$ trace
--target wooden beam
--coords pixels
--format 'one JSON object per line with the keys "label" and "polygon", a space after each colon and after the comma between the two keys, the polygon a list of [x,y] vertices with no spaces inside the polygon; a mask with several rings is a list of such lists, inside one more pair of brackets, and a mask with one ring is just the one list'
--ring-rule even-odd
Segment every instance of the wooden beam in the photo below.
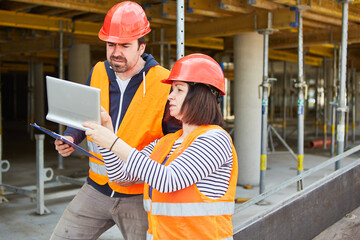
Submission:
{"label": "wooden beam", "polygon": [[[333,31],[327,30],[320,30],[309,32],[304,32],[303,37],[304,46],[315,46],[330,43],[337,43],[341,42],[341,29]],[[285,38],[283,35],[277,36],[275,35],[270,37],[269,42],[270,47],[274,49],[294,48],[298,46],[297,34],[288,33]],[[348,36],[348,43],[360,43],[360,26],[354,25],[349,29]]]}
{"label": "wooden beam", "polygon": [[[298,55],[296,54],[284,51],[281,51],[269,49],[269,59],[274,60],[286,61],[291,62],[298,62]],[[322,64],[323,58],[318,57],[306,56],[305,57],[305,64],[313,66],[321,66]]]}
{"label": "wooden beam", "polygon": [[320,56],[333,58],[333,54],[334,52],[333,47],[316,46],[312,46],[307,48],[306,52],[314,55],[318,55]]}
{"label": "wooden beam", "polygon": [[[195,47],[207,49],[222,50],[224,50],[224,40],[221,38],[202,38],[200,39],[190,39],[185,42],[185,46],[188,47]],[[171,44],[176,45],[176,41],[171,41]]]}
{"label": "wooden beam", "polygon": [[342,23],[341,19],[333,18],[331,17],[313,13],[313,12],[312,12],[307,11],[303,12],[303,18],[309,20],[321,22],[323,23],[332,25],[337,26],[341,26],[342,24]]}
{"label": "wooden beam", "polygon": [[[0,66],[0,72],[3,73],[12,72],[10,71],[19,72],[27,72],[29,71],[29,67],[28,64],[19,64],[9,63],[5,63]],[[44,65],[43,67],[43,71],[48,73],[52,73],[55,72],[55,67],[50,65]]]}
{"label": "wooden beam", "polygon": [[247,14],[254,11],[254,9],[247,4],[246,1],[242,0],[238,1],[236,0],[220,0],[219,3],[219,7],[222,9],[232,12]]}
{"label": "wooden beam", "polygon": [[189,13],[201,15],[211,17],[223,17],[230,16],[229,12],[222,10],[224,9],[219,8],[219,1],[217,0],[187,0],[186,3],[186,11]]}
{"label": "wooden beam", "polygon": [[96,13],[106,14],[109,9],[113,6],[119,2],[120,1],[112,0],[95,0],[97,1],[91,0],[9,0],[9,1],[26,3],[30,4],[34,4],[38,5],[51,7],[62,8],[72,10],[73,10]]}
{"label": "wooden beam", "polygon": [[[30,53],[26,53],[22,55],[8,55],[1,57],[2,64],[3,63],[28,63],[31,55],[33,57],[33,61],[36,62],[41,62],[52,65],[58,65],[58,51],[54,51],[52,52]],[[67,51],[65,51],[64,58],[65,59],[67,59]]]}
{"label": "wooden beam", "polygon": [[[330,26],[328,24],[324,23],[315,22],[311,20],[305,19],[303,19],[303,24],[304,28],[310,28],[315,29],[330,29]],[[307,31],[304,29],[304,33],[305,32]]]}
{"label": "wooden beam", "polygon": [[[263,29],[267,28],[267,13],[258,13],[257,16],[256,21],[254,16],[248,15],[244,15],[226,18],[216,19],[212,20],[214,21],[195,23],[190,23],[186,24],[185,29],[185,39],[208,37],[217,37],[230,36],[246,32],[253,32],[257,29]],[[284,9],[280,9],[273,12],[273,29],[287,29],[291,28],[291,24],[296,22],[296,12],[288,8]],[[176,28],[169,28],[165,35],[166,35],[165,39],[170,41],[176,38]],[[257,27],[255,27],[255,22],[257,23]]]}
{"label": "wooden beam", "polygon": [[[59,39],[57,38],[52,37],[48,37],[46,38],[37,38],[18,41],[13,41],[5,43],[0,44],[0,53],[4,55],[13,55],[24,54],[25,52],[29,53],[54,50],[59,48]],[[71,43],[69,39],[65,38],[64,39],[64,48],[67,48],[70,44]]]}
{"label": "wooden beam", "polygon": [[220,8],[230,11],[242,13],[249,13],[254,11],[254,7],[255,8],[270,10],[275,10],[283,7],[282,5],[266,0],[257,0],[252,4],[248,4],[246,0],[220,0]]}
{"label": "wooden beam", "polygon": [[97,23],[82,21],[72,21],[71,19],[58,17],[47,16],[32,14],[0,10],[0,26],[6,26],[8,27],[23,28],[40,30],[51,31],[60,31],[59,25],[61,20],[63,23],[63,32],[93,36],[97,36],[98,32],[102,25],[102,23]]}
{"label": "wooden beam", "polygon": [[[307,11],[331,17],[338,19],[342,19],[342,4],[332,0],[303,0],[301,5],[306,5],[310,7]],[[358,23],[360,22],[360,13],[359,9],[350,5],[348,15],[349,22],[350,21]],[[273,2],[282,4],[290,6],[297,6],[297,0],[273,0]]]}
{"label": "wooden beam", "polygon": [[[174,25],[176,25],[177,5],[177,3],[173,1],[165,1],[160,4],[162,5],[151,5],[151,8],[154,7],[160,8],[161,10],[161,16],[162,18],[174,20]],[[209,19],[203,16],[200,16],[192,14],[186,11],[185,12],[185,22],[195,22],[202,21],[207,19]]]}

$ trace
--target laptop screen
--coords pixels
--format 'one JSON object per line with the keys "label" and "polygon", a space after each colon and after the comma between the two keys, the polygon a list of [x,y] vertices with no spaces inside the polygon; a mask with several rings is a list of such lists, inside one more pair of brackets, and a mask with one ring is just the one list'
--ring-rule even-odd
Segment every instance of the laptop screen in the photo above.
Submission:
{"label": "laptop screen", "polygon": [[53,77],[47,76],[46,77],[48,108],[48,112],[46,119],[51,121],[85,131],[87,129],[82,126],[83,121],[93,121],[100,124],[101,123],[100,114],[100,89],[81,84],[68,81]]}

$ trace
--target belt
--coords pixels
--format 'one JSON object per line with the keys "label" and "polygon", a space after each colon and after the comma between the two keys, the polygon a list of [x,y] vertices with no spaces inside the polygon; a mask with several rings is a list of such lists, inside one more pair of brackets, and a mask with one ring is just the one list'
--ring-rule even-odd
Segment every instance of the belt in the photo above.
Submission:
{"label": "belt", "polygon": [[113,195],[113,190],[107,183],[103,185],[101,185],[95,182],[90,178],[88,176],[87,180],[88,184],[92,186],[98,191],[103,194],[109,197],[119,198],[120,197],[130,197],[142,195],[143,194],[127,194],[116,192],[115,191]]}

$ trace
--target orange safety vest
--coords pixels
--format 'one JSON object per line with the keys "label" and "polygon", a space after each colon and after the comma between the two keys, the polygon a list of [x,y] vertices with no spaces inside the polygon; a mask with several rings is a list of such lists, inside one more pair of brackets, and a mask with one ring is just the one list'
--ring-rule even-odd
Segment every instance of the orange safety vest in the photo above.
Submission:
{"label": "orange safety vest", "polygon": [[[213,240],[220,239],[233,239],[233,228],[231,218],[234,212],[235,202],[235,193],[236,189],[238,168],[237,163],[237,157],[234,146],[232,144],[233,162],[231,175],[228,189],[224,196],[218,199],[212,199],[206,196],[199,191],[195,184],[180,190],[169,193],[161,193],[155,189],[152,190],[152,198],[149,197],[149,185],[145,183],[144,194],[144,207],[148,214],[148,218],[149,228],[147,234],[147,239],[209,239]],[[169,153],[174,143],[182,134],[182,129],[177,132],[166,135],[156,145],[152,153],[150,158],[160,163],[162,163]],[[212,129],[224,129],[215,125],[203,125],[193,131],[186,137],[182,143],[169,157],[165,164],[166,167],[183,152],[199,136]]]}
{"label": "orange safety vest", "polygon": [[[169,71],[158,64],[150,69],[146,75],[146,89],[144,94],[143,86],[144,82],[142,82],[135,94],[131,102],[121,123],[116,135],[133,147],[141,151],[146,146],[155,140],[163,137],[162,123],[167,97],[170,92],[170,85],[161,83],[160,80],[168,77]],[[123,187],[113,182],[109,182],[104,163],[93,158],[89,158],[89,177],[95,182],[101,185],[108,183],[113,190],[120,193],[129,194],[139,194],[143,193],[144,183],[137,183],[127,187]],[[99,62],[94,67],[91,79],[90,86],[101,89],[101,104],[109,113],[109,79],[103,62]],[[101,155],[96,144],[93,143],[91,138],[87,137],[88,142],[89,152],[102,159]]]}

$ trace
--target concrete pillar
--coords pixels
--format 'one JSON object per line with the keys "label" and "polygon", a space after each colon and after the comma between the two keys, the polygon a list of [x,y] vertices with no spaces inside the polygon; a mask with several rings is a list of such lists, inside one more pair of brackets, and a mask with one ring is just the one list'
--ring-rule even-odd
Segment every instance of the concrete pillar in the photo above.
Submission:
{"label": "concrete pillar", "polygon": [[[68,80],[79,83],[85,84],[89,75],[91,67],[90,48],[90,44],[75,44],[69,49],[68,64]],[[104,58],[106,57],[105,55]]]}
{"label": "concrete pillar", "polygon": [[44,81],[45,81],[43,69],[43,63],[34,63],[34,70],[33,68],[34,74],[35,85],[34,88],[34,111],[35,114],[34,119],[35,123],[44,127],[45,123],[45,85]]}
{"label": "concrete pillar", "polygon": [[253,32],[234,36],[234,89],[234,96],[235,100],[234,109],[235,120],[234,137],[234,143],[237,151],[239,162],[239,169],[238,184],[245,185],[245,184],[254,185],[259,185],[260,171],[261,118],[261,100],[258,94],[258,86],[262,83],[263,61],[263,35]]}

